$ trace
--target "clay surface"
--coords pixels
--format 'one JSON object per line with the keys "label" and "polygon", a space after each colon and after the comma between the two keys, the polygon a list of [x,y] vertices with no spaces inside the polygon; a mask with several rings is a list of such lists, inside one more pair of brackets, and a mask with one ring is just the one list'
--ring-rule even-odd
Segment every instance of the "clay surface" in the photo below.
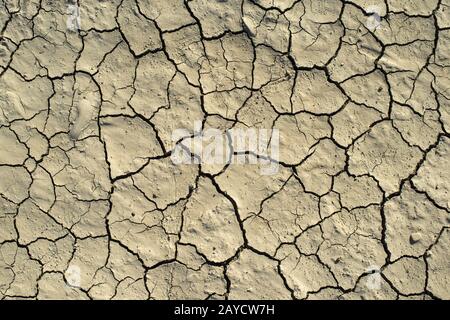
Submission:
{"label": "clay surface", "polygon": [[[0,0],[0,299],[450,299],[450,0],[79,0]],[[267,154],[256,148],[241,144],[230,132],[268,133]],[[224,153],[220,161],[206,162],[196,148],[207,141],[221,141]],[[178,163],[174,157],[181,149],[193,161]]]}

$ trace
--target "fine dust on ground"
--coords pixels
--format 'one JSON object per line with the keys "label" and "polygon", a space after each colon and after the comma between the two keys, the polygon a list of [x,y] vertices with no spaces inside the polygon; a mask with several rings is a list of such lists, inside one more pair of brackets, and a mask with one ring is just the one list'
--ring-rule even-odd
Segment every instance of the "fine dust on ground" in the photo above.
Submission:
{"label": "fine dust on ground", "polygon": [[[0,299],[30,298],[35,299],[450,299],[450,0],[88,0],[76,1],[30,0],[0,0]],[[262,159],[254,150],[240,149],[233,140],[227,144],[232,152],[225,163],[174,164],[171,157],[176,147],[199,136],[195,121],[203,128],[214,128],[226,135],[227,129],[279,129],[279,153],[276,172],[262,175],[260,164],[231,161],[238,155]],[[174,141],[172,133],[180,128],[187,134]]]}

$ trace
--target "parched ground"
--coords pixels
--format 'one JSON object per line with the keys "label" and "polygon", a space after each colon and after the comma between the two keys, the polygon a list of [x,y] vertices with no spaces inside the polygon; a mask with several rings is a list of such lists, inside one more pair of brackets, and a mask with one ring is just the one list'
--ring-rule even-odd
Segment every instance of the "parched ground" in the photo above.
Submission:
{"label": "parched ground", "polygon": [[[0,0],[0,298],[84,299],[450,299],[450,0],[82,0],[70,2],[51,0]],[[262,157],[251,150],[240,150],[229,140],[230,158],[224,163],[175,164],[171,158],[176,146],[199,136],[201,128],[231,129],[278,129],[280,134],[279,157],[269,160],[279,166],[274,174],[261,174],[260,164],[239,163],[231,160],[243,154],[258,161]],[[174,142],[172,133],[183,128],[187,135]]]}

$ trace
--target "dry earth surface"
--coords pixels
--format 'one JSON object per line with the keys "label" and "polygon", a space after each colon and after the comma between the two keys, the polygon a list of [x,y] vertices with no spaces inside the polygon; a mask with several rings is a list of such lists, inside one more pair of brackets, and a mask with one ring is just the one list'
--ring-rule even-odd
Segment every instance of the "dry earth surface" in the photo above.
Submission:
{"label": "dry earth surface", "polygon": [[[450,0],[80,0],[71,2],[51,0],[0,0],[0,299],[450,299]],[[226,136],[228,128],[279,129],[279,158],[268,160],[279,166],[274,174],[261,174],[261,164],[242,164],[232,160],[239,155],[259,160],[264,157],[253,150],[240,150],[232,138],[227,145],[232,152],[225,163],[174,164],[171,157],[176,146],[202,135],[193,125],[197,121],[204,128],[217,128]],[[188,133],[177,142],[172,139],[173,131],[182,128]]]}

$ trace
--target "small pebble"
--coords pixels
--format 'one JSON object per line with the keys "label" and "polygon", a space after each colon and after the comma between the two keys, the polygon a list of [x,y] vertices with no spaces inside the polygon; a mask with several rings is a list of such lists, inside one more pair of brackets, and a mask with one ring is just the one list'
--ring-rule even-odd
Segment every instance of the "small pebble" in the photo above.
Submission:
{"label": "small pebble", "polygon": [[410,239],[410,243],[413,244],[414,244],[420,241],[422,237],[421,233],[417,232],[412,234],[411,233]]}

